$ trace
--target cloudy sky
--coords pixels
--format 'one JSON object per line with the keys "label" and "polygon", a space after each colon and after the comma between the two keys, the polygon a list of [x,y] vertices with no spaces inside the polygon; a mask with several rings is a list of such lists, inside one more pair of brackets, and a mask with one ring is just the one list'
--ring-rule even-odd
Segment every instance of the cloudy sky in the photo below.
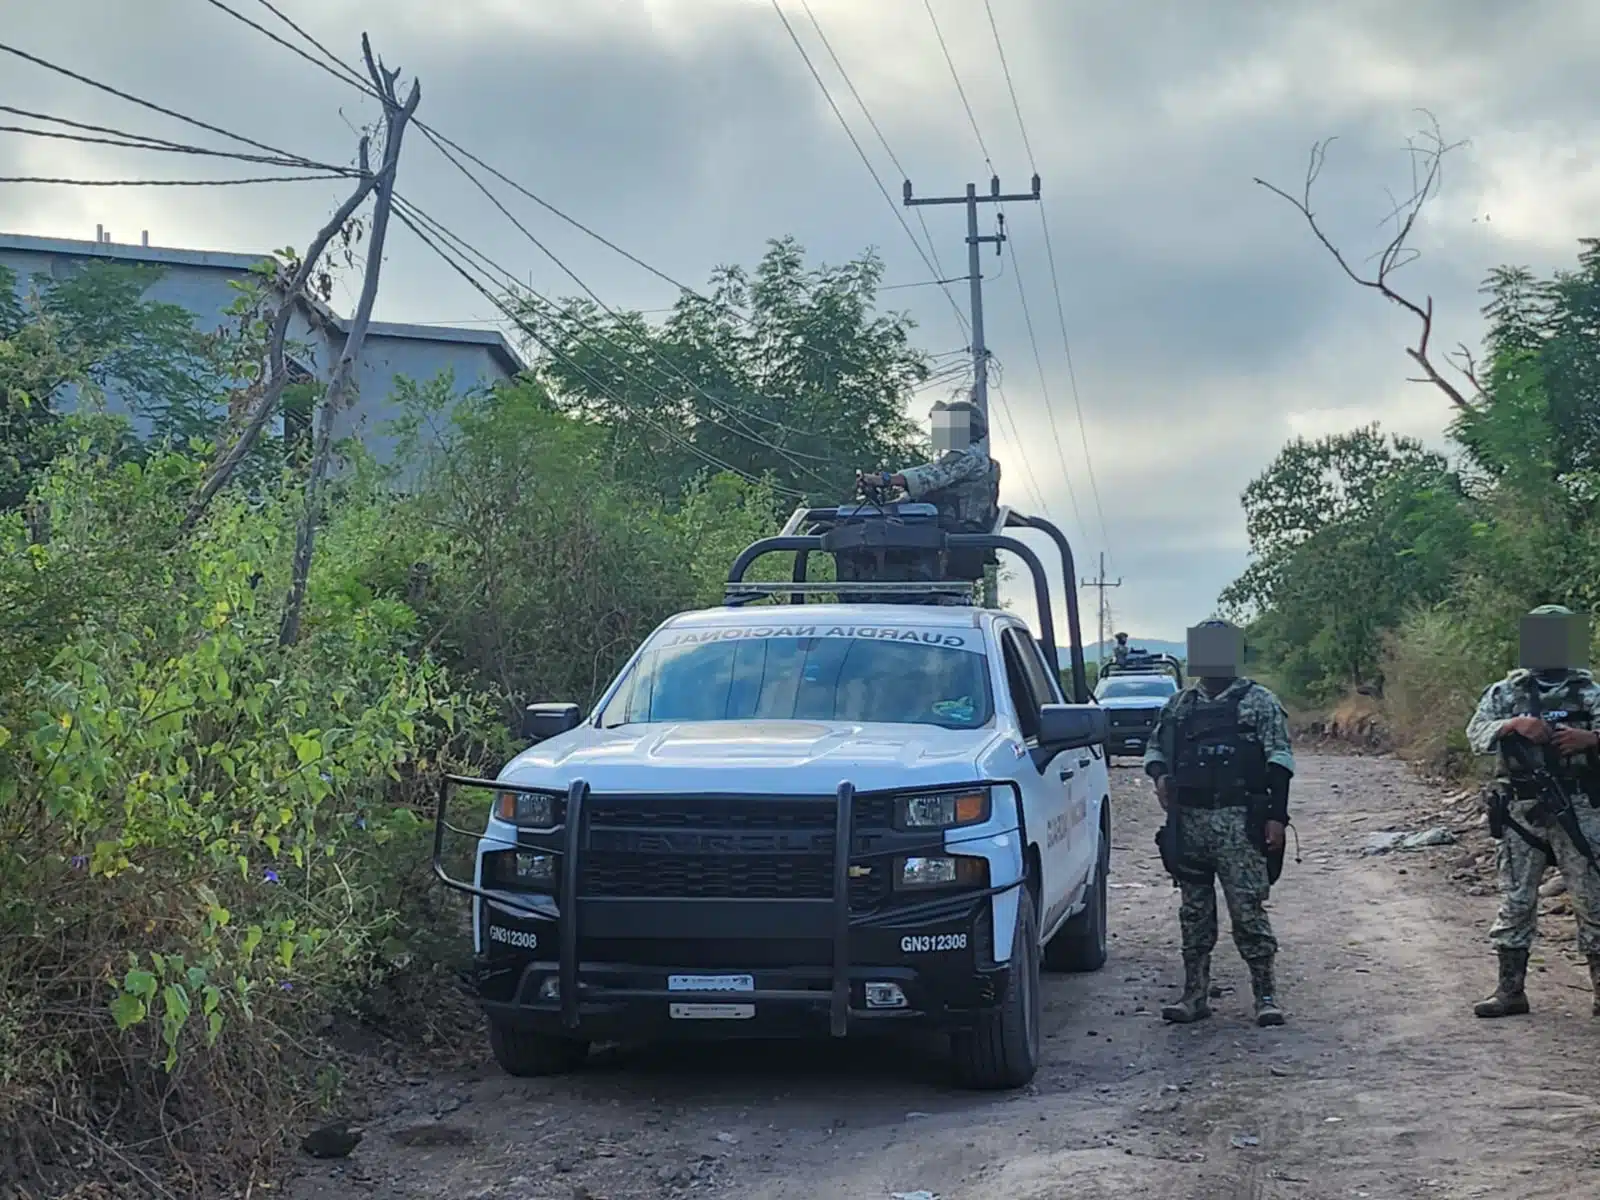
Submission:
{"label": "cloudy sky", "polygon": [[[1106,549],[1117,626],[1147,637],[1181,637],[1246,561],[1239,492],[1289,437],[1338,431],[1371,421],[1438,442],[1449,411],[1436,392],[1407,382],[1411,319],[1343,278],[1290,207],[1251,182],[1254,175],[1297,188],[1312,141],[1337,135],[1319,193],[1318,215],[1357,263],[1384,243],[1380,222],[1411,176],[1404,145],[1431,109],[1457,150],[1415,240],[1424,255],[1399,278],[1414,296],[1434,295],[1441,346],[1478,337],[1476,284],[1494,264],[1567,265],[1600,202],[1593,47],[1600,43],[1600,5],[1574,0],[1374,2],[990,0],[1042,181],[1078,384],[1073,401],[1036,206],[1011,205],[1007,219],[1044,366],[1036,368],[1012,262],[987,259],[987,330],[1017,438],[996,401],[994,419],[1007,503],[1033,508],[1031,478],[1077,547],[1084,574]],[[894,285],[924,282],[930,274],[860,160],[768,0],[278,0],[279,7],[340,54],[356,58],[363,29],[388,62],[422,78],[424,120],[668,275],[699,285],[718,262],[754,262],[768,237],[795,234],[815,257],[836,262],[877,246]],[[309,158],[346,164],[374,105],[203,0],[0,0],[0,40],[140,95]],[[922,0],[809,0],[812,13],[920,194],[950,193],[989,174]],[[343,194],[336,182],[231,189],[74,188],[0,184],[0,231],[87,238],[103,223],[116,240],[248,252],[304,243]],[[407,139],[400,186],[412,199],[542,290],[566,294],[571,283],[422,139]],[[1030,166],[982,0],[931,0],[1005,190],[1026,190]],[[403,228],[393,230],[377,312],[385,320],[485,323],[493,311]],[[0,103],[226,149],[226,142],[0,54]],[[0,175],[199,177],[242,173],[178,158],[0,134]],[[507,206],[612,305],[654,309],[672,302],[670,286],[509,192]],[[796,0],[781,5],[892,195],[901,181]],[[884,299],[916,316],[925,348],[951,351],[967,341],[938,288],[902,287]],[[962,272],[961,211],[923,210],[948,273]],[[226,2],[292,39],[259,0]],[[352,307],[354,283],[343,284],[335,304]],[[1083,593],[1091,641],[1094,592]]]}

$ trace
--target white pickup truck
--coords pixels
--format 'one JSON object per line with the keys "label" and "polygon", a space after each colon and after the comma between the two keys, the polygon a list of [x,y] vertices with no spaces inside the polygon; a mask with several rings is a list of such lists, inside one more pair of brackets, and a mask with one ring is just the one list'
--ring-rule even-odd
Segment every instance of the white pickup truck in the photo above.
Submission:
{"label": "white pickup truck", "polygon": [[1011,612],[959,605],[844,603],[744,606],[733,604],[671,617],[637,650],[586,717],[569,704],[531,706],[527,733],[537,740],[491,780],[453,779],[447,788],[491,797],[472,882],[443,879],[475,897],[476,979],[497,1062],[513,1075],[543,1074],[577,1067],[592,1042],[678,1037],[844,1036],[916,1025],[948,1032],[957,1079],[971,1088],[1017,1088],[1033,1078],[1040,1055],[1040,970],[1094,971],[1105,963],[1111,826],[1104,712],[1090,701],[1071,704],[1032,632]]}

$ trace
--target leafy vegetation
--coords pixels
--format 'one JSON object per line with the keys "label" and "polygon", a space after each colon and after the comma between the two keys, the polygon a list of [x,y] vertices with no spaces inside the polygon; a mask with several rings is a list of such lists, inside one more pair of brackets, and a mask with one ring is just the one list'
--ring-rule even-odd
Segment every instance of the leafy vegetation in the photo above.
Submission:
{"label": "leafy vegetation", "polygon": [[[262,292],[245,287],[223,333],[200,338],[184,316],[141,299],[149,277],[94,269],[24,297],[0,279],[0,839],[0,1192],[19,1175],[41,1188],[90,1162],[148,1191],[152,1169],[170,1186],[237,1193],[265,1173],[308,1107],[340,1102],[339,1057],[319,1035],[333,1018],[365,1020],[391,1037],[430,1036],[465,949],[462,909],[429,882],[429,815],[440,771],[493,772],[513,750],[512,719],[530,699],[591,700],[641,637],[670,612],[715,599],[731,555],[774,524],[781,488],[807,486],[794,464],[807,461],[846,483],[862,455],[893,461],[917,448],[903,405],[923,369],[905,320],[874,315],[875,261],[812,272],[793,243],[779,244],[750,281],[731,268],[718,277],[719,294],[741,317],[688,300],[659,328],[634,315],[561,317],[571,337],[524,378],[453,404],[445,380],[403,383],[398,460],[380,466],[350,445],[312,569],[301,637],[278,645],[305,465],[268,448],[190,524],[184,518],[261,378]],[[660,404],[644,366],[620,374],[631,403],[606,408],[567,362],[623,333],[723,398],[704,411],[693,389]],[[113,393],[157,430],[144,441],[89,400]],[[825,431],[801,445],[776,423]],[[740,468],[718,473],[686,444]]]}
{"label": "leafy vegetation", "polygon": [[1583,240],[1575,266],[1540,280],[1525,268],[1497,268],[1483,284],[1488,330],[1480,364],[1466,363],[1474,394],[1463,398],[1450,429],[1451,460],[1371,427],[1311,442],[1292,441],[1243,495],[1253,562],[1223,596],[1224,605],[1250,620],[1252,635],[1286,689],[1301,703],[1326,703],[1355,688],[1380,692],[1403,743],[1436,767],[1458,767],[1466,761],[1462,728],[1482,688],[1514,664],[1516,618],[1535,604],[1560,602],[1593,614],[1600,606],[1600,348],[1600,239]]}

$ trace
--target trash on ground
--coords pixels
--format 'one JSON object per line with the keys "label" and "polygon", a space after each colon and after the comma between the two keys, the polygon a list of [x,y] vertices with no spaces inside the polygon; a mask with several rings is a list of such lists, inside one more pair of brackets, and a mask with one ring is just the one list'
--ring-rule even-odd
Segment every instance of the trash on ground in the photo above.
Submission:
{"label": "trash on ground", "polygon": [[1448,828],[1437,826],[1409,835],[1399,844],[1402,850],[1411,850],[1455,844],[1457,838]]}

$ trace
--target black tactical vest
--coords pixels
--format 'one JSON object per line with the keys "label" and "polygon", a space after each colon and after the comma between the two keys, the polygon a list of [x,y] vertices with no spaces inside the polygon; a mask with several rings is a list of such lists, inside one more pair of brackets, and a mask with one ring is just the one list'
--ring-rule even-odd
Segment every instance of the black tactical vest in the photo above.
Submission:
{"label": "black tactical vest", "polygon": [[1203,793],[1244,803],[1246,797],[1266,791],[1266,755],[1254,725],[1240,721],[1240,703],[1247,688],[1226,699],[1205,699],[1197,692],[1176,729],[1173,784],[1179,791]]}
{"label": "black tactical vest", "polygon": [[[1530,674],[1524,681],[1520,693],[1517,715],[1536,716],[1554,726],[1590,730],[1594,728],[1594,714],[1586,708],[1585,680],[1578,677],[1569,678],[1562,688],[1548,695],[1542,694],[1535,677]],[[1546,769],[1566,782],[1588,787],[1592,774],[1587,756],[1566,758],[1552,745],[1540,746]],[[1520,773],[1507,767],[1508,772],[1514,780]]]}

